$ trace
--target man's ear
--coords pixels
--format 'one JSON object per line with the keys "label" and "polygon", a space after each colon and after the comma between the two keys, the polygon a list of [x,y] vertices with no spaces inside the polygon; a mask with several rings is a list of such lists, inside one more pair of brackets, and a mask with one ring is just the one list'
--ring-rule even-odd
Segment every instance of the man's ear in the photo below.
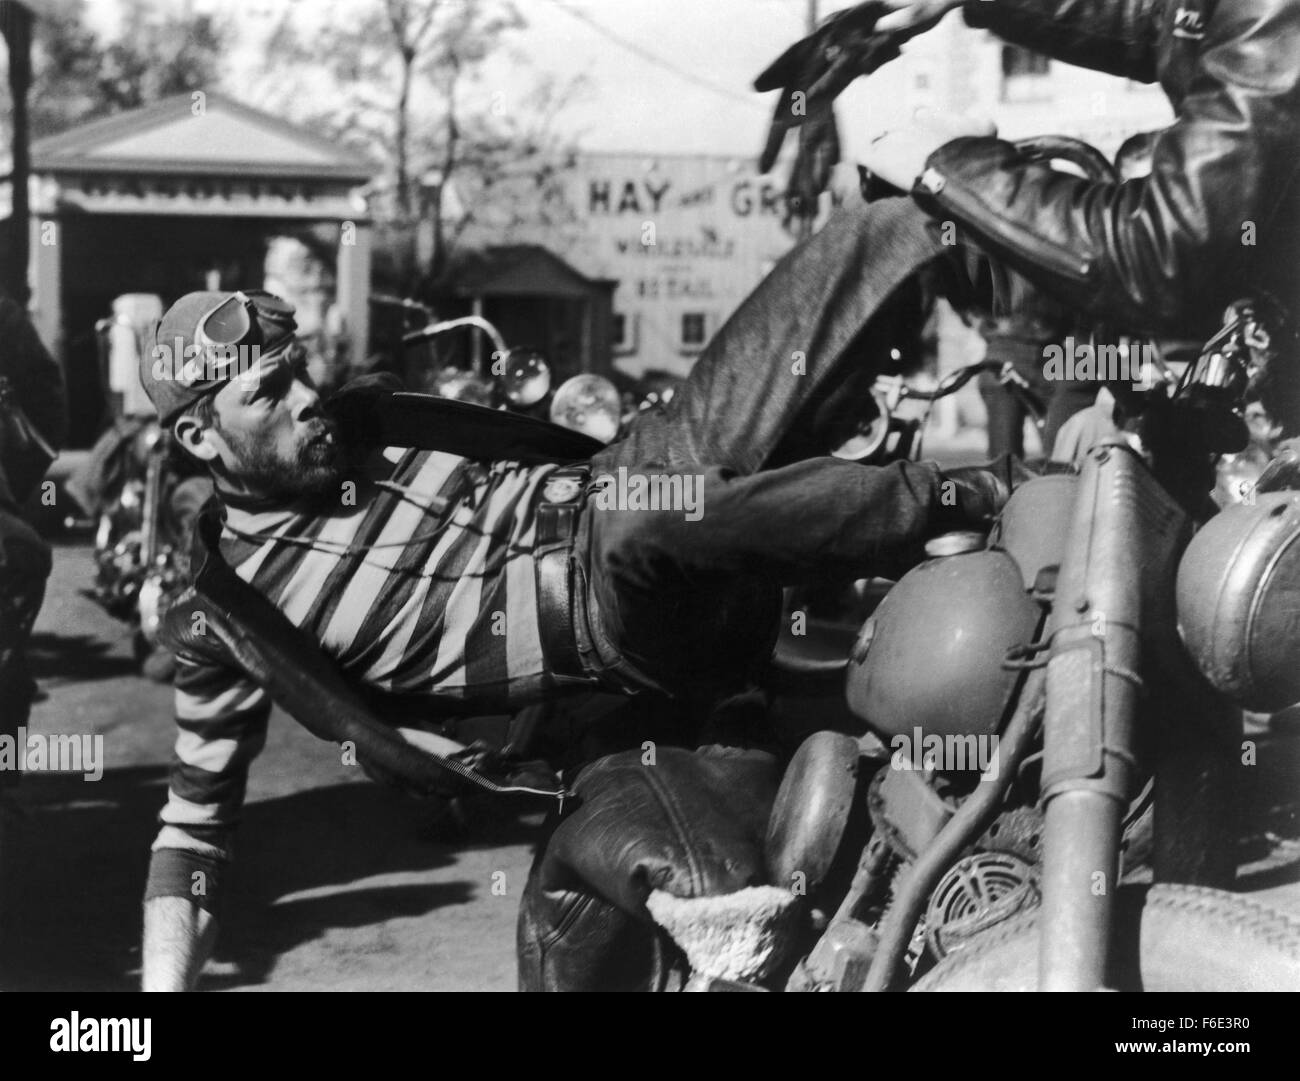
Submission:
{"label": "man's ear", "polygon": [[173,429],[174,436],[185,451],[196,458],[208,463],[218,460],[218,450],[209,437],[209,429],[192,416],[182,416],[176,420]]}

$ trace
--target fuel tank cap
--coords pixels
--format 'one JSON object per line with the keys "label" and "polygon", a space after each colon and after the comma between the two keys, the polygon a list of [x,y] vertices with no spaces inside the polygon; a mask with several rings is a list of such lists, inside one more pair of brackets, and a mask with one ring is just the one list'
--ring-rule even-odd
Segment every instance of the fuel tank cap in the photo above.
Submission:
{"label": "fuel tank cap", "polygon": [[951,531],[932,538],[925,543],[924,550],[927,557],[933,558],[963,554],[984,549],[986,545],[986,534],[976,531]]}

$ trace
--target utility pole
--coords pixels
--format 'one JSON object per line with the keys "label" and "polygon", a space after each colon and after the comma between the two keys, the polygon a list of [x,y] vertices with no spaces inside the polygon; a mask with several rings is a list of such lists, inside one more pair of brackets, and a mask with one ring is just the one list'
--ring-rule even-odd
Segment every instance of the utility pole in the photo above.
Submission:
{"label": "utility pole", "polygon": [[31,11],[17,0],[0,0],[0,29],[8,47],[8,79],[12,102],[12,168],[9,178],[12,190],[11,215],[8,225],[9,236],[0,257],[0,287],[23,307],[28,301],[29,213],[28,184],[30,165],[27,97],[32,78],[31,47],[33,17]]}
{"label": "utility pole", "polygon": [[[810,215],[801,213],[795,222],[794,233],[797,241],[801,242],[811,236],[816,215],[816,210]],[[816,30],[818,22],[818,0],[806,0],[806,34],[810,35]]]}

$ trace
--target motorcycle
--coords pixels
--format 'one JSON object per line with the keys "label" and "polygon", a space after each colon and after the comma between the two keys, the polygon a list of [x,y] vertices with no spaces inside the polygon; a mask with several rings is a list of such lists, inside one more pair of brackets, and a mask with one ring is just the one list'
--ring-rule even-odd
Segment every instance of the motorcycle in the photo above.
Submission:
{"label": "motorcycle", "polygon": [[169,663],[152,664],[161,616],[169,597],[185,586],[189,523],[212,490],[210,483],[197,467],[174,450],[170,434],[161,429],[156,418],[141,411],[142,390],[131,386],[139,357],[145,350],[150,319],[162,313],[159,298],[150,295],[127,295],[114,302],[114,315],[97,321],[95,331],[107,397],[126,411],[100,439],[87,463],[68,485],[89,516],[87,521],[71,518],[65,524],[92,527],[95,576],[89,595],[114,617],[132,626],[134,657],[152,677],[163,680],[170,676]]}
{"label": "motorcycle", "polygon": [[[1233,304],[1196,362],[1130,396],[1126,432],[1091,449],[1079,471],[1064,467],[1018,482],[990,533],[954,532],[930,540],[924,560],[893,584],[876,582],[861,595],[866,620],[838,661],[777,647],[777,670],[841,679],[853,729],[812,733],[786,767],[765,836],[768,901],[731,907],[715,898],[646,906],[689,966],[688,990],[895,990],[1300,989],[1300,922],[1228,890],[1237,869],[1231,797],[1243,754],[1241,709],[1276,710],[1300,699],[1300,682],[1288,657],[1289,593],[1298,570],[1290,542],[1300,530],[1296,454],[1270,464],[1222,510],[1211,497],[1220,458],[1247,445],[1247,409],[1283,337],[1273,313],[1249,300]],[[877,417],[863,439],[911,457],[916,422],[896,415],[899,400],[941,398],[979,372],[977,365],[951,373],[933,392],[877,380]]]}
{"label": "motorcycle", "polygon": [[[170,436],[152,419],[135,421],[118,433],[122,437],[113,452],[118,461],[114,469],[115,477],[94,520],[94,549],[95,576],[90,595],[111,615],[133,626],[133,652],[138,663],[145,664],[155,651],[160,620],[170,597],[184,588],[187,575],[188,527],[211,492],[211,481],[180,459]],[[149,674],[165,680],[166,671]]]}

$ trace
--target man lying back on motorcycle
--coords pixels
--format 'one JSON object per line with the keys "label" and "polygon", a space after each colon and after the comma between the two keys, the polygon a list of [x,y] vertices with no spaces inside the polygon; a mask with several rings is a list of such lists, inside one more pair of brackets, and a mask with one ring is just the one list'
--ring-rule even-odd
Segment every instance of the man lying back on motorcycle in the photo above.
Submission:
{"label": "man lying back on motorcycle", "polygon": [[[907,564],[932,534],[987,522],[1006,495],[1006,485],[984,470],[942,472],[932,463],[897,462],[883,467],[791,454],[789,439],[835,384],[864,366],[887,363],[889,341],[871,342],[870,323],[911,273],[946,254],[913,208],[857,208],[838,214],[822,233],[787,256],[714,338],[669,406],[641,414],[627,435],[575,469],[464,457],[434,449],[352,445],[304,371],[290,306],[259,291],[188,294],[169,308],[156,332],[157,347],[141,364],[142,382],[181,446],[212,471],[223,513],[218,556],[310,638],[357,684],[426,697],[431,711],[507,712],[572,687],[673,696],[688,710],[738,690],[771,653],[782,587],[831,571],[852,579]],[[176,754],[146,891],[144,983],[147,990],[190,987],[212,945],[223,876],[250,762],[263,746],[271,701],[265,689],[240,669],[226,644],[185,622],[178,646]],[[570,527],[539,535],[539,506]],[[366,393],[381,413],[390,391],[372,386]],[[449,739],[434,750],[459,751]]]}
{"label": "man lying back on motorcycle", "polygon": [[[626,691],[712,692],[764,653],[772,626],[771,590],[820,570],[867,574],[932,531],[980,518],[995,504],[988,484],[946,481],[935,467],[899,463],[881,470],[818,458],[764,470],[806,411],[842,373],[848,348],[904,277],[942,253],[901,200],[894,205],[846,210],[786,259],[712,342],[670,408],[644,415],[626,438],[592,460],[593,477],[668,476],[699,485],[704,514],[693,522],[679,509],[640,510],[625,485],[577,515],[572,547],[575,587],[562,620],[540,619],[535,573],[535,505],[545,497],[548,469],[399,451],[349,472],[318,397],[287,362],[261,362],[252,388],[227,381],[152,384],[152,395],[184,446],[210,463],[227,505],[223,550],[231,564],[357,677],[451,701],[509,708],[575,680]],[[1160,78],[1176,104],[1179,119],[1156,143],[1151,177],[1112,185],[1063,176],[986,133],[942,129],[894,133],[874,143],[868,164],[937,218],[957,220],[982,247],[1074,307],[1141,329],[1198,334],[1245,288],[1293,300],[1300,261],[1294,157],[1300,102],[1300,6],[1293,0],[1221,0],[1212,12],[1134,0],[968,0],[967,20],[1060,59],[1145,81]],[[248,763],[263,739],[268,705],[262,689],[215,659],[201,660],[197,642],[178,680],[178,760],[151,871],[146,918],[145,986],[182,987],[192,982],[213,935],[212,910]],[[231,298],[191,294],[169,312],[161,339],[192,338]],[[267,356],[290,350],[288,325],[273,301],[238,297]],[[888,0],[890,30],[906,36],[932,27],[955,0]],[[813,39],[812,78],[822,58],[843,56],[832,30]],[[208,873],[209,890],[197,900],[189,887],[195,869]]]}

